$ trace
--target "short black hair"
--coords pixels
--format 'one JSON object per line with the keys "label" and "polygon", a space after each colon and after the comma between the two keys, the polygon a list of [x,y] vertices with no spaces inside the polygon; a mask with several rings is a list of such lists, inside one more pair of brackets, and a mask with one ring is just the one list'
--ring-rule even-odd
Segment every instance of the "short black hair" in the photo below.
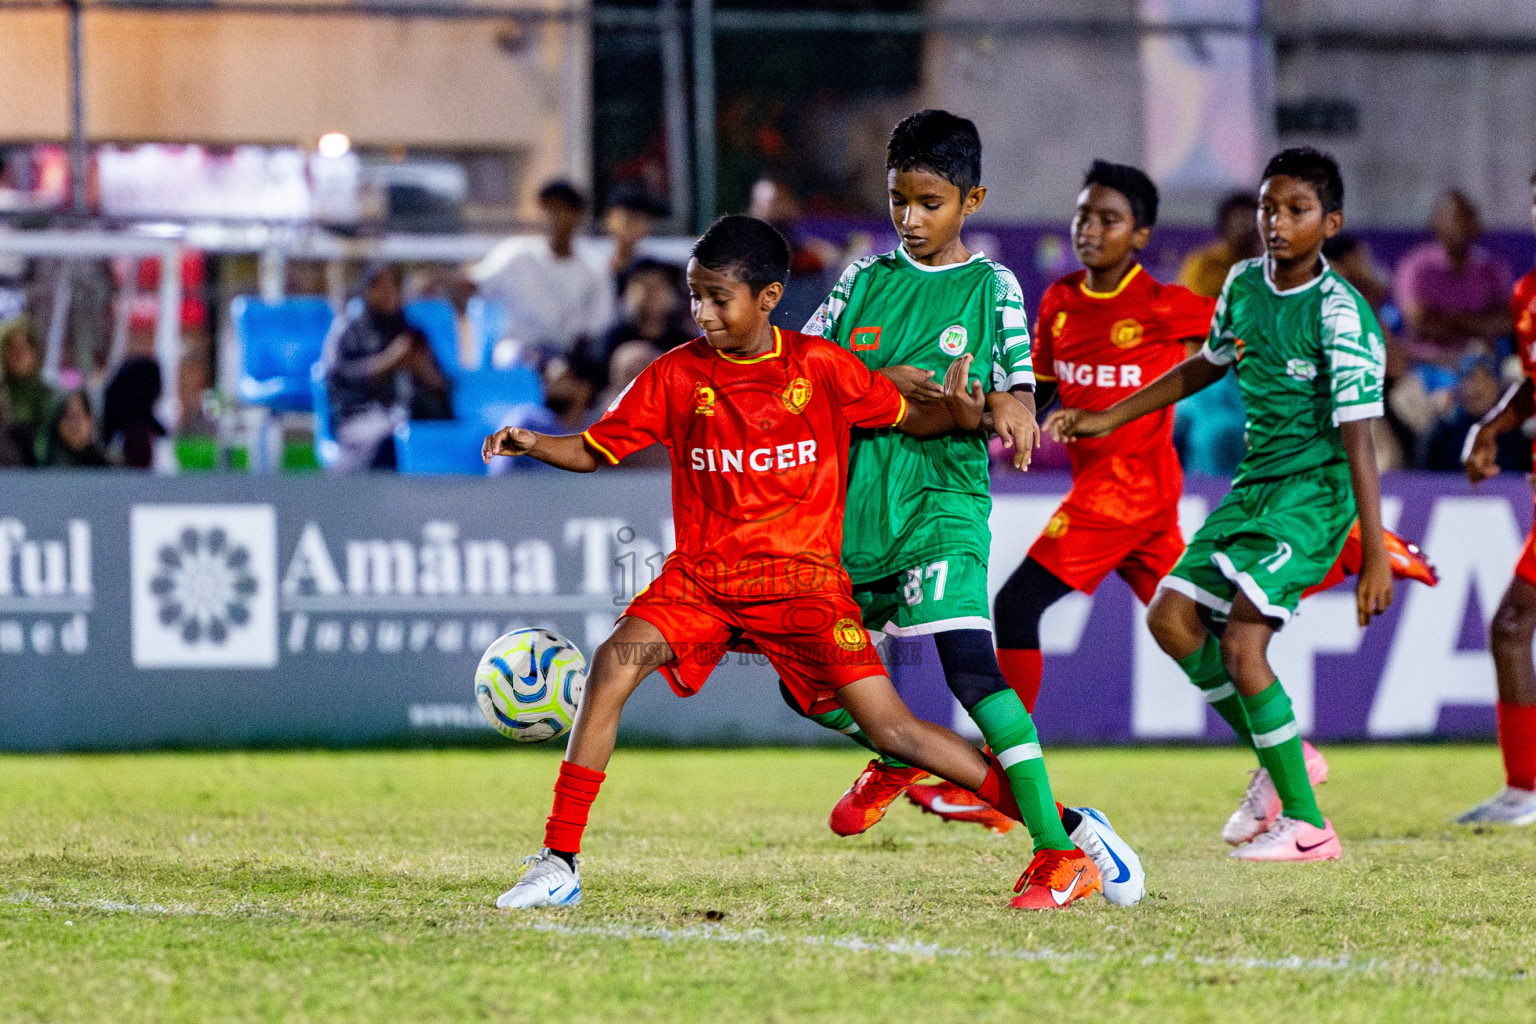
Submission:
{"label": "short black hair", "polygon": [[557,179],[548,182],[542,186],[538,194],[539,203],[556,203],[576,212],[584,212],[587,208],[587,198],[569,180]]}
{"label": "short black hair", "polygon": [[1251,213],[1257,210],[1258,200],[1253,193],[1245,191],[1235,191],[1225,196],[1216,209],[1216,225],[1218,229],[1222,228],[1229,216],[1235,212]]}
{"label": "short black hair", "polygon": [[1150,228],[1156,225],[1159,202],[1159,194],[1156,185],[1144,172],[1134,166],[1118,164],[1096,159],[1083,179],[1083,189],[1095,184],[1111,189],[1121,194],[1128,202],[1137,228]]}
{"label": "short black hair", "polygon": [[1285,149],[1270,159],[1263,172],[1262,181],[1281,175],[1297,178],[1312,185],[1325,214],[1342,210],[1344,197],[1344,184],[1338,163],[1332,155],[1314,148],[1305,146]]}
{"label": "short black hair", "polygon": [[783,236],[769,224],[756,218],[736,215],[718,218],[694,245],[691,254],[703,267],[716,272],[730,275],[747,284],[756,295],[772,283],[784,284],[788,280],[790,255],[788,246]]}
{"label": "short black hair", "polygon": [[981,145],[978,132],[972,121],[942,110],[925,109],[907,116],[892,129],[887,148],[887,170],[905,171],[927,170],[959,187],[962,199],[981,182]]}
{"label": "short black hair", "polygon": [[668,286],[680,291],[684,284],[682,270],[674,264],[648,257],[642,257],[630,264],[620,275],[619,290],[623,291],[630,281],[643,274],[656,274],[664,278]]}
{"label": "short black hair", "polygon": [[669,204],[641,187],[626,185],[615,189],[609,202],[609,209],[623,209],[637,212],[657,220],[664,220],[671,216],[671,209]]}

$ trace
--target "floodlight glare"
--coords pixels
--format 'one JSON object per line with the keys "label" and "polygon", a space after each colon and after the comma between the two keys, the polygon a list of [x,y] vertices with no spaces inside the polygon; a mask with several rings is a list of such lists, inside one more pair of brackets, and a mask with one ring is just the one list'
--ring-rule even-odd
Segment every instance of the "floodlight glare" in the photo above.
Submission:
{"label": "floodlight glare", "polygon": [[321,136],[318,141],[318,152],[325,158],[340,158],[350,151],[351,145],[349,137],[345,134],[337,132],[329,132]]}

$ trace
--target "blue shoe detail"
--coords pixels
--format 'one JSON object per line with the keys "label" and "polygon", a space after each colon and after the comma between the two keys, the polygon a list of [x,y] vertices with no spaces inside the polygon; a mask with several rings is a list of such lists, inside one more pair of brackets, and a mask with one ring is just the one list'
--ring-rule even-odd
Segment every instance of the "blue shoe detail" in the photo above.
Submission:
{"label": "blue shoe detail", "polygon": [[[1109,881],[1113,883],[1122,883],[1128,881],[1130,877],[1130,870],[1124,862],[1115,852],[1111,844],[1105,843],[1105,850],[1114,862],[1118,870],[1117,876]],[[1106,816],[1095,808],[1083,807],[1074,809],[1079,813],[1093,819],[1101,824],[1112,832],[1113,828]]]}

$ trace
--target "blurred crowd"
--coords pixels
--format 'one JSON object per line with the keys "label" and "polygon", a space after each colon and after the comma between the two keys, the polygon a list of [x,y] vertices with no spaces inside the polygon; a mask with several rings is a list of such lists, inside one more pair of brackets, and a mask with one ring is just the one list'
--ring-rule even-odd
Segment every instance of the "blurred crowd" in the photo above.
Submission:
{"label": "blurred crowd", "polygon": [[[679,249],[653,237],[671,211],[645,191],[618,189],[594,225],[610,242],[601,261],[578,249],[593,213],[587,196],[567,181],[551,181],[539,191],[540,231],[507,239],[469,266],[368,266],[323,347],[324,415],[336,445],[332,472],[394,469],[396,430],[406,421],[454,418],[458,372],[522,365],[537,375],[542,400],[510,407],[500,424],[572,433],[588,427],[657,355],[694,337]],[[1515,271],[1481,244],[1480,212],[1460,190],[1441,194],[1428,226],[1433,237],[1405,253],[1391,270],[1382,266],[1363,239],[1345,233],[1329,242],[1324,255],[1373,307],[1386,333],[1388,394],[1376,441],[1382,469],[1457,470],[1467,428],[1492,408],[1521,371],[1512,344],[1509,298]],[[154,318],[138,308],[156,291],[157,263],[80,263],[70,284],[77,296],[64,323],[38,325],[52,284],[0,262],[0,466],[151,468],[162,457],[165,428],[155,414],[165,386],[155,357]],[[869,239],[855,235],[844,250],[802,229],[800,204],[785,184],[765,177],[752,187],[749,213],[776,225],[792,246],[792,278],[773,321],[790,330],[802,326]],[[1179,405],[1176,441],[1188,472],[1229,475],[1244,451],[1242,409],[1234,375]],[[1178,281],[1200,294],[1216,296],[1234,262],[1263,253],[1251,194],[1233,194],[1216,211],[1214,239],[1186,256]],[[186,356],[177,382],[188,417],[196,419],[211,385],[211,345],[199,257],[184,266]],[[403,314],[408,301],[442,299],[455,315],[458,347],[451,355],[433,345]],[[1500,465],[1507,470],[1530,471],[1529,425],[1501,440]],[[66,365],[105,367],[93,378],[69,367],[45,373],[45,351],[66,350]],[[497,459],[492,474],[538,470],[530,460]],[[625,465],[665,466],[665,453],[655,449]],[[484,343],[486,308],[495,310],[494,344]],[[114,314],[113,295],[126,292],[130,315]],[[110,360],[98,351],[115,332]],[[1053,467],[1051,452],[1042,452],[1041,468]]]}

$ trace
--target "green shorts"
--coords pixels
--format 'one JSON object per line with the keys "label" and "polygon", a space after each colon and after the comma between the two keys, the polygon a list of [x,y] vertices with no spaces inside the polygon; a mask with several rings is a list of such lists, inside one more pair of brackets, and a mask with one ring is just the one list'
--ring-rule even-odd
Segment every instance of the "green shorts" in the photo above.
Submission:
{"label": "green shorts", "polygon": [[1187,545],[1184,555],[1160,585],[1184,595],[1225,617],[1240,590],[1263,614],[1284,624],[1292,617],[1305,590],[1322,580],[1336,561],[1357,514],[1346,466],[1327,466],[1282,479],[1236,485],[1211,513]]}
{"label": "green shorts", "polygon": [[961,629],[992,629],[988,597],[986,563],[972,555],[948,555],[871,582],[854,584],[853,595],[860,607],[865,629],[899,636],[912,636]]}

